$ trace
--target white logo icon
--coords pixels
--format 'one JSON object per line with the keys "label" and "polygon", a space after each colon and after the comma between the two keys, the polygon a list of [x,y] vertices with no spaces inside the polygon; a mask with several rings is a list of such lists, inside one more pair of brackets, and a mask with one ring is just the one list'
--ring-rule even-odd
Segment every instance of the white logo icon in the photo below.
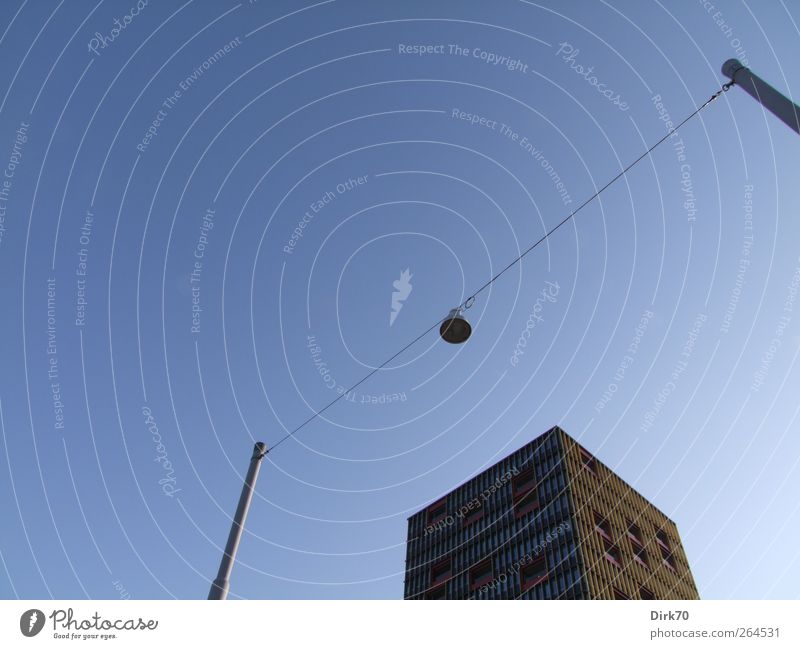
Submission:
{"label": "white logo icon", "polygon": [[390,326],[393,324],[403,305],[403,303],[409,296],[413,288],[409,280],[413,277],[408,268],[400,273],[400,279],[393,281],[393,286],[395,290],[392,294],[391,310],[390,317]]}

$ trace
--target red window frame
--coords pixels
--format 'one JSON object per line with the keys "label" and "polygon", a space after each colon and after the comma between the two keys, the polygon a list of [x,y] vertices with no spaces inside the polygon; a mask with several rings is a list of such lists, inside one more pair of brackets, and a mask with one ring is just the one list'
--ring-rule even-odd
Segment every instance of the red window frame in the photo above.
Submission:
{"label": "red window frame", "polygon": [[622,557],[621,552],[618,546],[601,536],[604,548],[604,556],[609,562],[618,567],[622,568]]}
{"label": "red window frame", "polygon": [[641,585],[639,589],[640,593],[640,598],[643,600],[655,600],[656,598],[653,592]]}
{"label": "red window frame", "polygon": [[462,526],[466,527],[474,523],[483,518],[484,512],[483,502],[478,501],[477,506],[470,510],[469,510],[464,514]]}
{"label": "red window frame", "polygon": [[581,458],[582,463],[584,467],[585,467],[595,475],[597,475],[597,462],[593,455],[591,454],[585,449],[583,447],[579,447]]}
{"label": "red window frame", "polygon": [[491,582],[494,578],[494,571],[491,558],[488,558],[472,566],[469,571],[470,590],[475,590]]}
{"label": "red window frame", "polygon": [[526,493],[536,486],[536,479],[533,467],[529,467],[522,471],[512,478],[512,487],[515,494],[517,494],[525,488]]}
{"label": "red window frame", "polygon": [[669,569],[675,573],[677,570],[677,566],[670,544],[670,539],[666,532],[662,529],[656,531],[656,540],[660,549],[662,557],[662,563]]}
{"label": "red window frame", "polygon": [[661,546],[662,561],[666,567],[674,572],[677,572],[677,567],[673,553],[667,548],[663,546]]}
{"label": "red window frame", "polygon": [[627,532],[634,560],[645,568],[649,568],[649,559],[642,540],[641,539],[641,533],[639,527],[630,521],[628,521],[628,528]]}
{"label": "red window frame", "polygon": [[[532,587],[549,579],[549,573],[547,569],[546,559],[543,554],[520,568],[520,577],[521,589],[523,592],[528,590]],[[529,576],[531,572],[533,575]],[[542,567],[544,570],[542,573]]]}
{"label": "red window frame", "polygon": [[518,518],[523,516],[538,509],[540,505],[535,488],[515,501],[515,517]]}
{"label": "red window frame", "polygon": [[430,580],[431,586],[442,584],[452,577],[452,557],[448,557],[441,560],[431,566]]}
{"label": "red window frame", "polygon": [[601,537],[613,543],[612,531],[611,529],[610,522],[604,517],[594,510],[593,514],[595,529]]}
{"label": "red window frame", "polygon": [[520,517],[539,508],[538,489],[535,473],[532,467],[530,467],[512,479],[512,489],[515,513],[515,517]]}
{"label": "red window frame", "polygon": [[641,564],[641,565],[649,569],[649,561],[647,553],[644,547],[636,543],[631,540],[631,544],[633,553],[634,560]]}
{"label": "red window frame", "polygon": [[447,587],[445,582],[441,584],[429,589],[425,594],[424,599],[429,600],[434,600],[447,599]]}
{"label": "red window frame", "polygon": [[[427,525],[434,525],[447,517],[447,503],[446,498],[443,498],[427,507],[427,513],[426,517],[427,521]],[[441,507],[441,515],[434,513]]]}
{"label": "red window frame", "polygon": [[644,543],[642,535],[639,526],[632,522],[633,521],[628,520],[628,535],[631,540],[636,543],[641,547],[643,547]]}

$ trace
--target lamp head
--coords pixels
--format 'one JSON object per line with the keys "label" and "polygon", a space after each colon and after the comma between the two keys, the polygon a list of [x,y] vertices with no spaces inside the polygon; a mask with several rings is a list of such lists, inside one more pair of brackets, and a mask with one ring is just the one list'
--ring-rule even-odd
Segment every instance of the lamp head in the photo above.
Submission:
{"label": "lamp head", "polygon": [[460,315],[461,310],[457,308],[451,310],[448,316],[440,326],[440,336],[447,342],[453,344],[459,344],[465,342],[470,336],[472,332],[472,328],[468,321]]}

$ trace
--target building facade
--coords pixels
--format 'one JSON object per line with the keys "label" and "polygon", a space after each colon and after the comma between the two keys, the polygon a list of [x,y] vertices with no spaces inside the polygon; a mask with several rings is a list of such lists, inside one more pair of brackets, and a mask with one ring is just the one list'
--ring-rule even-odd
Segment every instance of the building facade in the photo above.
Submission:
{"label": "building facade", "polygon": [[404,592],[405,599],[698,599],[698,593],[674,523],[557,426],[409,518]]}

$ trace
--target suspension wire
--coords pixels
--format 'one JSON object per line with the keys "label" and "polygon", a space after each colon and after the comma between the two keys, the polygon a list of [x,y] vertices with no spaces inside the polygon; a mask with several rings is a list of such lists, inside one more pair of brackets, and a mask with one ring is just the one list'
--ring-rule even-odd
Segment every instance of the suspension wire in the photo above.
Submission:
{"label": "suspension wire", "polygon": [[[587,199],[567,216],[526,249],[517,257],[473,293],[456,308],[460,311],[471,307],[475,300],[476,296],[482,292],[570,220],[584,208],[647,156],[722,94],[730,89],[735,84],[732,80],[726,83],[707,100],[677,125],[668,130],[666,134]],[[322,408],[316,411],[299,425],[284,436],[266,452],[273,450],[285,441],[292,437],[309,423],[327,410],[424,337],[448,318],[444,317],[423,332],[382,363],[374,368],[361,379]]]}
{"label": "suspension wire", "polygon": [[678,129],[695,116],[724,92],[734,85],[733,80],[724,85],[703,104],[676,126],[671,129],[660,139],[613,178],[549,231],[483,285],[462,304],[464,305],[487,288],[507,271],[519,262],[524,257],[544,241],[602,193],[606,189],[624,175],[639,162],[646,157],[657,147],[674,134]]}

